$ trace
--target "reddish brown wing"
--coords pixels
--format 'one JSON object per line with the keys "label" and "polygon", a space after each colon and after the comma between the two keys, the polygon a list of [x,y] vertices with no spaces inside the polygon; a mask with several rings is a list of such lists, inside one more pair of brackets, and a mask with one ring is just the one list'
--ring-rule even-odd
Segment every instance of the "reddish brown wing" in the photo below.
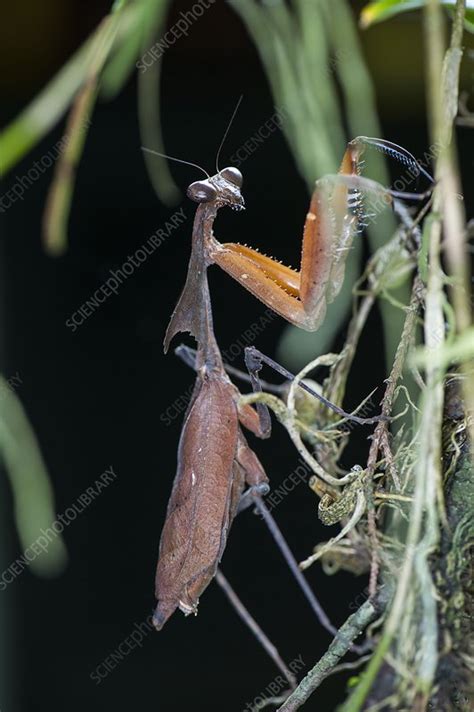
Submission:
{"label": "reddish brown wing", "polygon": [[189,411],[183,428],[178,451],[178,466],[160,544],[160,551],[156,577],[156,595],[158,602],[154,618],[155,625],[159,630],[179,606],[186,614],[196,610],[199,597],[213,577],[224,549],[230,524],[230,511],[233,483],[233,465],[237,447],[238,427],[237,411],[232,397],[235,386],[213,375],[205,377]]}

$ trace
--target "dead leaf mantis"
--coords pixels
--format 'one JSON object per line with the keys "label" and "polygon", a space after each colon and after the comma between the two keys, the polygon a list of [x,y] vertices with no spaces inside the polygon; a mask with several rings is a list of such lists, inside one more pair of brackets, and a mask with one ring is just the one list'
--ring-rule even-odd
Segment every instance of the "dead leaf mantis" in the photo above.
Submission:
{"label": "dead leaf mantis", "polygon": [[[211,306],[207,279],[208,255],[205,243],[220,203],[204,201],[195,213],[192,250],[185,287],[173,315],[165,337],[165,351],[176,332],[190,332],[198,343],[195,367],[197,374],[196,384],[185,419],[178,449],[178,467],[161,538],[156,578],[157,607],[154,616],[154,624],[159,630],[178,607],[186,614],[196,611],[199,597],[216,573],[226,543],[229,528],[236,513],[245,483],[263,492],[268,490],[267,478],[259,461],[248,445],[241,430],[239,421],[258,435],[264,436],[257,414],[250,406],[239,407],[239,393],[225,372],[213,330]],[[216,185],[223,201],[232,196],[232,186],[226,178],[218,175]]]}
{"label": "dead leaf mantis", "polygon": [[[197,341],[195,368],[197,373],[196,386],[186,415],[178,451],[178,466],[161,539],[156,581],[157,606],[154,618],[155,625],[159,630],[178,607],[186,614],[196,611],[199,597],[214,576],[225,547],[230,526],[236,514],[245,482],[260,495],[268,490],[268,480],[258,459],[249,447],[241,430],[240,423],[262,438],[271,432],[267,404],[278,414],[278,407],[258,392],[243,399],[228,377],[214,336],[206,269],[212,264],[218,265],[265,304],[288,321],[307,330],[316,330],[324,318],[327,306],[335,297],[342,286],[346,256],[359,226],[362,191],[373,191],[383,195],[388,205],[396,194],[359,175],[360,158],[366,146],[371,145],[388,153],[394,152],[408,164],[417,165],[411,154],[387,141],[359,136],[348,144],[338,175],[317,180],[304,226],[300,271],[291,269],[245,245],[218,242],[213,232],[213,223],[221,206],[243,209],[242,174],[231,166],[188,186],[188,196],[198,203],[193,227],[192,250],[186,283],[165,335],[165,352],[176,333],[189,332]],[[359,518],[365,505],[357,472],[351,472],[344,478],[335,478],[323,472],[313,457],[312,467],[321,480],[322,494],[334,493],[343,484],[348,484],[346,501],[331,505],[326,501],[328,521],[337,521],[352,509]],[[325,401],[341,415],[362,422],[375,422],[377,418],[360,419]],[[249,365],[255,391],[259,390],[257,374],[260,365],[254,363]],[[256,403],[257,411],[253,410],[250,403]]]}

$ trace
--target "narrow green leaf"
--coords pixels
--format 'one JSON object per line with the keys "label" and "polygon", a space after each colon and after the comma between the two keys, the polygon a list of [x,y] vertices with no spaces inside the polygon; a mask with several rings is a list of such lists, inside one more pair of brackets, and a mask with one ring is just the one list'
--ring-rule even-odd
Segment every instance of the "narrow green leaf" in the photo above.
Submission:
{"label": "narrow green leaf", "polygon": [[[372,25],[390,18],[404,12],[421,9],[425,4],[425,0],[377,0],[379,1],[369,3],[362,9],[360,17],[360,26],[365,29]],[[466,7],[465,28],[470,32],[474,32],[474,0],[467,0]],[[441,0],[441,3],[450,11],[454,10],[456,3],[454,0]]]}
{"label": "narrow green leaf", "polygon": [[120,23],[121,13],[125,7],[127,0],[116,0],[109,15],[103,19],[95,35],[88,63],[83,85],[78,91],[68,118],[65,136],[66,145],[56,164],[53,181],[49,191],[43,223],[43,233],[46,251],[54,257],[63,254],[67,246],[67,228],[76,177],[76,170],[82,156],[92,113],[95,106],[101,74],[114,42]]}
{"label": "narrow green leaf", "polygon": [[[50,82],[0,134],[0,178],[7,174],[29,151],[33,149],[56,124],[61,120],[84,81],[87,73],[90,60],[90,53],[98,34],[102,32],[102,26],[100,25],[72,56]],[[125,34],[135,24],[131,21],[122,23],[117,33],[116,42],[120,42]],[[136,11],[135,7],[125,8],[123,14],[134,15]]]}
{"label": "narrow green leaf", "polygon": [[[138,76],[138,113],[141,143],[143,147],[150,149],[159,153],[166,153],[162,131],[160,90],[161,86],[162,51],[149,66],[142,65],[139,69]],[[165,205],[176,205],[181,196],[180,190],[176,185],[170,172],[168,160],[162,156],[154,155],[144,152],[143,156],[149,179],[156,193]],[[150,8],[141,33],[141,50],[144,54],[153,46],[163,29],[169,5],[169,0],[162,0],[159,4],[154,0],[154,6]]]}
{"label": "narrow green leaf", "polygon": [[90,49],[93,39],[92,35],[81,47],[50,82],[20,114],[8,125],[0,135],[0,176],[4,176],[19,161],[50,131],[63,116],[85,77]]}
{"label": "narrow green leaf", "polygon": [[123,41],[115,44],[102,74],[100,90],[101,98],[108,100],[114,98],[124,85],[136,68],[140,69],[140,57],[149,47],[144,46],[144,36],[148,38],[161,32],[164,18],[170,4],[170,0],[135,0],[133,7],[134,13],[128,11],[122,14],[118,31],[123,37]]}
{"label": "narrow green leaf", "polygon": [[[19,399],[5,378],[0,375],[0,455],[9,476],[13,493],[15,518],[23,552],[31,546],[41,534],[41,529],[47,529],[56,519],[53,493],[44,462],[34,433]],[[53,575],[63,568],[68,558],[62,537],[58,535],[49,541],[46,551],[34,557],[30,563],[30,568],[40,575]]]}

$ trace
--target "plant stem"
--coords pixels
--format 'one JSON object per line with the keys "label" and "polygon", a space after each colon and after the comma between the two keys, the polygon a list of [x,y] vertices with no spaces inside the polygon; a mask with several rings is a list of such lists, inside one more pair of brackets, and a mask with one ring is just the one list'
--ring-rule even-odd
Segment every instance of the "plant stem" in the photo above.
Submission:
{"label": "plant stem", "polygon": [[278,712],[293,712],[301,707],[333,669],[337,663],[349,650],[353,641],[376,617],[377,613],[376,609],[371,601],[366,601],[356,612],[349,617],[339,630],[337,636],[331,644],[327,651],[319,661],[305,677],[294,691],[280,708]]}
{"label": "plant stem", "polygon": [[[450,275],[453,279],[450,289],[455,317],[457,336],[461,334],[471,326],[471,297],[470,264],[466,242],[465,217],[462,200],[460,196],[461,188],[452,138],[452,126],[458,110],[458,95],[459,73],[462,56],[462,41],[465,12],[465,0],[457,0],[450,46],[443,63],[438,52],[433,52],[432,63],[438,76],[437,85],[433,79],[432,91],[433,110],[437,123],[433,126],[434,136],[441,144],[441,152],[438,163],[437,177],[439,181],[439,196],[443,219],[445,252]],[[467,413],[474,413],[474,377],[466,364],[461,367],[464,377],[462,385]],[[474,423],[470,420],[470,441],[474,443]],[[441,7],[432,10],[437,16],[436,22],[440,25]],[[439,77],[442,71],[444,85],[440,88]],[[435,101],[440,107],[436,110]]]}
{"label": "plant stem", "polygon": [[[429,248],[424,330],[426,348],[430,355],[426,367],[426,383],[419,432],[419,449],[415,471],[414,496],[410,516],[404,559],[398,579],[397,588],[381,640],[362,680],[343,708],[344,712],[358,712],[362,707],[379,671],[384,658],[401,627],[409,594],[412,590],[417,597],[419,638],[417,642],[416,667],[413,671],[414,680],[421,693],[420,705],[425,705],[429,698],[435,676],[438,658],[437,641],[437,615],[434,586],[429,566],[429,557],[439,541],[439,521],[436,503],[440,496],[442,476],[441,444],[444,395],[444,370],[437,355],[445,342],[443,277],[441,262],[442,209],[448,204],[452,212],[457,197],[452,188],[456,173],[448,145],[450,138],[454,114],[444,110],[453,104],[453,96],[457,97],[459,66],[450,72],[449,83],[442,84],[444,48],[442,15],[439,0],[428,0],[425,10],[425,28],[428,72],[427,80],[432,140],[441,150],[436,167],[437,180],[429,229]],[[459,0],[451,40],[451,50],[459,50],[461,37],[464,1]],[[456,244],[463,239],[463,225],[457,205],[455,214],[444,215],[445,220],[451,220],[452,239]],[[450,56],[448,51],[444,60],[445,66],[449,66]],[[461,305],[461,322],[465,317],[465,307]],[[416,625],[413,619],[410,626]]]}

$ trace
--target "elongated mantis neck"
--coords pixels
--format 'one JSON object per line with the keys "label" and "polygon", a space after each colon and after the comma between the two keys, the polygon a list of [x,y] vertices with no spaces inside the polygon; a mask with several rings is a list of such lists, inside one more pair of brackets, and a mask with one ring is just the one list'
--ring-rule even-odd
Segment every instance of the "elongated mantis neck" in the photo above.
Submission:
{"label": "elongated mantis neck", "polygon": [[188,268],[187,278],[183,291],[173,314],[165,336],[165,352],[174,335],[180,332],[190,332],[197,341],[197,349],[196,370],[219,371],[224,373],[222,358],[214,334],[212,312],[207,274],[207,269],[211,261],[208,256],[207,246],[212,236],[213,223],[217,214],[218,206],[216,201],[201,203],[197,208],[193,225],[192,250]]}

